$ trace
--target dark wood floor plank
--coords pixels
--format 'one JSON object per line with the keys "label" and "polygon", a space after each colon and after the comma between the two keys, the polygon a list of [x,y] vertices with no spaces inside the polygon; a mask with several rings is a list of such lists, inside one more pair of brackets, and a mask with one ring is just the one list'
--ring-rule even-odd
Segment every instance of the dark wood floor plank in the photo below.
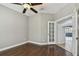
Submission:
{"label": "dark wood floor plank", "polygon": [[0,52],[0,56],[72,56],[72,53],[71,53],[64,49],[54,44],[52,45],[37,45],[32,43],[28,43],[20,46],[18,46],[14,48],[10,49]]}

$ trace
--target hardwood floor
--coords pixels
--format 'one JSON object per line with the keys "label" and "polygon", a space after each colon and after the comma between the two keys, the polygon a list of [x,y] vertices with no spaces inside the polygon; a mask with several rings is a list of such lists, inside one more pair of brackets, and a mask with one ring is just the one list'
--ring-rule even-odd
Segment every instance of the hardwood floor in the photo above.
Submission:
{"label": "hardwood floor", "polygon": [[23,45],[10,49],[0,52],[0,56],[72,56],[72,53],[71,53],[60,47],[54,44],[55,45],[40,45],[42,46],[38,45],[32,43],[28,43]]}

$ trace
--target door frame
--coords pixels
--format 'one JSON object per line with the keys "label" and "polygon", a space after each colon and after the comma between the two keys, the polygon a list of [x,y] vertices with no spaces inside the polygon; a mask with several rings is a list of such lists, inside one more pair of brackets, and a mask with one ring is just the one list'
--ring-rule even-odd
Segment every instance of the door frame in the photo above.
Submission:
{"label": "door frame", "polygon": [[[48,21],[48,44],[55,44],[55,36],[54,38],[54,42],[49,42],[49,23],[55,23],[54,21]],[[55,29],[55,24],[54,25],[54,31]]]}
{"label": "door frame", "polygon": [[[55,32],[55,35],[56,36],[55,39],[56,39],[56,44],[58,44],[57,40],[59,39],[57,38],[57,26],[58,26],[58,22],[65,20],[66,19],[71,17],[72,18],[72,22],[74,22],[75,21],[76,15],[73,13],[73,14],[68,15],[57,20],[57,21],[55,21],[55,26],[56,26],[56,32]],[[77,30],[76,29],[77,29],[77,25],[75,25],[74,23],[71,25],[74,26],[73,29],[75,29],[75,31],[72,32],[74,33],[75,37],[73,38],[73,42],[72,43],[74,43],[76,37],[76,34],[77,32],[76,32]],[[77,53],[76,54],[77,50],[76,49],[74,49],[74,47],[72,47],[72,53],[73,55],[76,55]],[[77,46],[75,41],[75,46]],[[75,16],[75,17],[74,17]],[[75,22],[76,23],[76,22]],[[73,45],[72,45],[73,46]],[[77,47],[76,48],[77,48]]]}

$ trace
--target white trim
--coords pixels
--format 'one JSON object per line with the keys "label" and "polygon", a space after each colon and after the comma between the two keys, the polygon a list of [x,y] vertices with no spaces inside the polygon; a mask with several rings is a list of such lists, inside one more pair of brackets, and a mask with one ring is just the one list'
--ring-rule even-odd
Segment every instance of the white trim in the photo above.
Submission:
{"label": "white trim", "polygon": [[49,43],[42,43],[31,41],[27,41],[30,43],[31,43],[39,45],[47,45]]}
{"label": "white trim", "polygon": [[61,21],[67,18],[72,17],[72,14],[62,17],[55,21],[56,23]]}
{"label": "white trim", "polygon": [[45,45],[56,44],[54,43],[41,43],[32,41],[28,41],[29,43],[33,43],[39,45]]}
{"label": "white trim", "polygon": [[28,41],[24,42],[14,45],[7,47],[0,49],[0,51],[2,51],[12,48],[22,45],[26,43],[28,43]]}

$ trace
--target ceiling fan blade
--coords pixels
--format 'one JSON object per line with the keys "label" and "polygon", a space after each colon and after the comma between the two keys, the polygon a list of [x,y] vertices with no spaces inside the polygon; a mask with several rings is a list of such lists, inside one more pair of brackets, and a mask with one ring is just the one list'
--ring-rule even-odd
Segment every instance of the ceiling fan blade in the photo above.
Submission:
{"label": "ceiling fan blade", "polygon": [[38,11],[37,11],[33,8],[31,8],[29,9],[36,13],[38,13]]}
{"label": "ceiling fan blade", "polygon": [[44,4],[42,3],[31,3],[32,6]]}
{"label": "ceiling fan blade", "polygon": [[27,3],[25,4],[31,5],[31,3]]}
{"label": "ceiling fan blade", "polygon": [[11,4],[22,5],[21,3],[20,3],[13,3]]}
{"label": "ceiling fan blade", "polygon": [[27,9],[25,8],[24,7],[23,13],[25,13]]}

